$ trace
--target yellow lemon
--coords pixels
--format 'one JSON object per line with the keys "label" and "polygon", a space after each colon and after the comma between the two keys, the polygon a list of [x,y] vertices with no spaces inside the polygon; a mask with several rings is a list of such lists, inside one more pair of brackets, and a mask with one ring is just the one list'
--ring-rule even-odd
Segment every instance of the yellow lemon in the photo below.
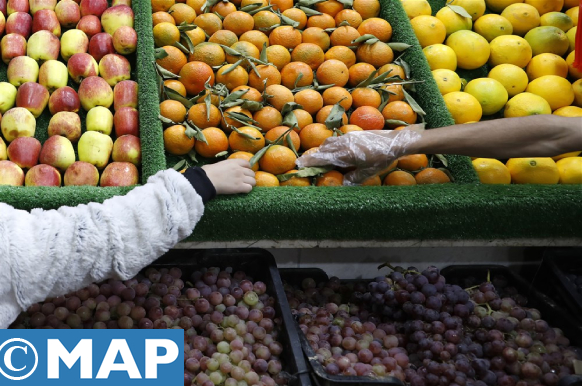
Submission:
{"label": "yellow lemon", "polygon": [[505,88],[508,93],[508,97],[512,97],[524,91],[527,87],[529,81],[526,72],[519,67],[512,64],[502,64],[495,67],[489,72],[488,77],[499,81]]}
{"label": "yellow lemon", "polygon": [[491,42],[495,38],[499,36],[506,35],[511,35],[513,32],[513,26],[507,19],[502,16],[494,14],[487,14],[478,19],[474,24],[474,31],[484,37],[487,41]]}
{"label": "yellow lemon", "polygon": [[531,29],[540,25],[540,16],[538,10],[529,4],[518,3],[510,5],[504,9],[500,16],[502,16],[509,20],[513,27],[513,33],[522,36],[526,34]]}
{"label": "yellow lemon", "polygon": [[438,69],[431,71],[441,94],[444,95],[451,92],[460,91],[462,87],[460,77],[454,71],[447,69]]}
{"label": "yellow lemon", "polygon": [[446,45],[442,44],[435,44],[423,48],[423,52],[430,66],[431,70],[440,69],[448,69],[454,71],[457,67],[457,58],[455,53],[452,48]]}
{"label": "yellow lemon", "polygon": [[484,158],[475,158],[472,162],[474,168],[482,184],[511,184],[511,175],[507,167],[503,163],[496,159]]}
{"label": "yellow lemon", "polygon": [[568,66],[566,62],[562,57],[552,53],[543,53],[533,57],[527,66],[526,71],[530,81],[546,75],[557,75],[566,78],[568,74]]}
{"label": "yellow lemon", "polygon": [[575,106],[565,106],[554,111],[553,114],[556,115],[566,117],[582,117],[582,108]]}
{"label": "yellow lemon", "polygon": [[521,93],[516,95],[509,100],[506,105],[504,111],[504,117],[507,118],[528,116],[535,115],[551,114],[552,111],[548,102],[543,98],[534,94],[526,92]]}
{"label": "yellow lemon", "polygon": [[550,12],[541,16],[540,22],[541,26],[553,26],[558,28],[565,32],[572,28],[574,25],[572,19],[567,14],[560,12]]}
{"label": "yellow lemon", "polygon": [[410,22],[417,38],[422,47],[425,47],[434,44],[443,43],[446,37],[446,29],[443,23],[438,18],[431,16],[422,15],[414,18]]}
{"label": "yellow lemon", "polygon": [[576,152],[571,152],[562,154],[551,158],[555,161],[557,161],[564,158],[571,157],[576,157],[582,153],[582,151],[574,151]]}
{"label": "yellow lemon", "polygon": [[465,92],[474,96],[479,102],[482,108],[483,115],[490,115],[499,111],[504,107],[508,100],[508,93],[503,85],[497,80],[490,78],[478,78],[469,82],[464,89]]}
{"label": "yellow lemon", "polygon": [[490,46],[486,39],[474,32],[465,30],[461,30],[454,33],[449,36],[445,44],[453,49],[457,57],[457,63],[458,67],[469,70],[478,68],[485,64],[489,58],[490,54]]}
{"label": "yellow lemon", "polygon": [[546,75],[531,81],[526,90],[526,91],[540,96],[547,100],[551,107],[552,111],[562,107],[571,105],[574,100],[574,92],[571,84],[567,79],[554,75]]}
{"label": "yellow lemon", "polygon": [[480,18],[485,13],[486,7],[485,0],[453,0],[451,4],[452,5],[460,6],[464,8],[471,16],[473,21],[474,22]]}
{"label": "yellow lemon", "polygon": [[569,76],[575,79],[581,79],[582,77],[582,70],[578,69],[573,66],[573,64],[575,57],[575,51],[573,51],[567,56],[566,61],[567,65],[568,63],[569,71]]}
{"label": "yellow lemon", "polygon": [[477,99],[467,92],[452,92],[445,95],[443,97],[448,110],[453,118],[456,124],[459,124],[481,120],[482,114],[482,108]]}
{"label": "yellow lemon", "polygon": [[543,53],[553,53],[561,56],[565,54],[569,47],[569,41],[566,33],[557,27],[547,26],[532,28],[524,37],[530,45],[534,56]]}
{"label": "yellow lemon", "polygon": [[582,184],[582,157],[569,157],[559,160],[556,164],[558,169],[559,175],[559,183],[564,184]]}
{"label": "yellow lemon", "polygon": [[572,19],[574,27],[575,25],[576,27],[578,23],[579,11],[579,6],[574,6],[576,7],[569,8],[565,13]]}
{"label": "yellow lemon", "polygon": [[566,33],[569,43],[569,48],[567,52],[571,52],[575,50],[575,42],[576,38],[577,26],[575,26],[566,32]]}
{"label": "yellow lemon", "polygon": [[409,19],[412,19],[418,16],[425,15],[429,16],[433,13],[430,4],[425,0],[402,0],[402,5]]}
{"label": "yellow lemon", "polygon": [[469,17],[464,17],[460,15],[447,6],[445,6],[437,12],[436,17],[445,25],[446,31],[447,36],[457,31],[462,30],[472,30],[472,21]]}
{"label": "yellow lemon", "polygon": [[523,69],[528,64],[532,57],[532,50],[529,43],[524,39],[518,36],[512,35],[503,35],[492,40],[490,44],[491,54],[489,59],[489,63],[491,67],[506,63],[513,64]]}
{"label": "yellow lemon", "polygon": [[561,10],[564,4],[564,0],[525,0],[525,3],[531,5],[537,9],[540,15],[545,14],[549,12],[556,11],[556,12]]}
{"label": "yellow lemon", "polygon": [[519,3],[523,3],[524,0],[485,0],[487,8],[488,8],[492,11],[497,13],[501,13],[506,7],[512,4]]}
{"label": "yellow lemon", "polygon": [[511,175],[513,183],[520,184],[557,184],[560,178],[558,168],[555,161],[549,157],[542,158],[512,158],[507,161],[506,165]]}
{"label": "yellow lemon", "polygon": [[575,99],[573,105],[580,107],[582,107],[582,79],[579,79],[572,84],[573,92],[574,90]]}

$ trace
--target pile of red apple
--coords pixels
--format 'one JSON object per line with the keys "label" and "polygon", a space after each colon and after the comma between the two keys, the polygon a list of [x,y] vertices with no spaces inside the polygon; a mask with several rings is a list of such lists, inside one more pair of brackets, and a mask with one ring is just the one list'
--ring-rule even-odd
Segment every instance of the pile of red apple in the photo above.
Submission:
{"label": "pile of red apple", "polygon": [[[0,185],[53,186],[74,185],[128,186],[138,184],[141,159],[138,110],[138,84],[131,80],[131,64],[125,56],[134,53],[137,45],[137,32],[133,29],[134,17],[130,0],[113,0],[110,8],[106,0],[0,0],[0,48],[2,61],[7,65],[7,82],[0,82]],[[49,138],[42,144],[35,138],[36,120],[48,106],[51,116],[47,129]],[[85,128],[83,133],[81,118],[78,113],[81,108],[86,111]]]}

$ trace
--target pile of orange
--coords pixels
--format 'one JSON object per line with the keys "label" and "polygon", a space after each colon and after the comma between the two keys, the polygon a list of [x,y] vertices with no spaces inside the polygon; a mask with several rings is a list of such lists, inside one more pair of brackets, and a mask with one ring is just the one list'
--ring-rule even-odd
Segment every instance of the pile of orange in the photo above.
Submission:
{"label": "pile of orange", "polygon": [[[347,7],[335,0],[316,3],[311,10],[292,0],[241,0],[221,1],[211,6],[204,0],[152,0],[153,28],[158,69],[164,83],[165,98],[160,105],[160,113],[165,126],[164,137],[166,152],[189,159],[227,157],[252,160],[259,186],[331,186],[342,185],[344,171],[334,170],[316,176],[284,178],[277,177],[296,173],[296,159],[302,152],[315,151],[328,137],[363,130],[402,129],[422,119],[408,102],[407,87],[411,82],[389,44],[392,36],[392,25],[379,17],[380,5],[379,0],[354,0],[353,6]],[[393,164],[393,173],[372,177],[364,185],[387,185],[401,185],[450,182],[447,174],[430,166],[426,155],[416,155]]]}

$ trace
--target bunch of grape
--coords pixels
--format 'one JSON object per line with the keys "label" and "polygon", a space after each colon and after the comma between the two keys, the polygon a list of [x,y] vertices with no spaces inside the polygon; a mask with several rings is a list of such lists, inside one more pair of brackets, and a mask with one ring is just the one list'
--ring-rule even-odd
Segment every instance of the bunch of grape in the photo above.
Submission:
{"label": "bunch of grape", "polygon": [[149,268],[134,278],[126,281],[113,280],[91,285],[68,295],[51,299],[33,305],[13,323],[13,328],[63,328],[158,329],[175,328],[184,330],[184,385],[210,386],[220,384],[227,386],[243,386],[250,385],[271,386],[286,384],[288,379],[282,369],[281,356],[284,346],[277,340],[282,322],[275,312],[275,299],[268,294],[266,283],[255,281],[241,271],[233,273],[231,269],[208,268],[193,272],[188,281],[182,280],[182,271],[178,268]]}
{"label": "bunch of grape", "polygon": [[567,276],[571,283],[576,287],[577,291],[581,296],[582,294],[582,275],[570,274],[567,275]]}

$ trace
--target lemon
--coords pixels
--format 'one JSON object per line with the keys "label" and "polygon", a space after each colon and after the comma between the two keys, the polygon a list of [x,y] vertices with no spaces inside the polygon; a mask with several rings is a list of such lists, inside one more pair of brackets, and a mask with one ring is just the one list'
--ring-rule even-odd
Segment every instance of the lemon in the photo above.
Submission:
{"label": "lemon", "polygon": [[567,65],[568,63],[569,71],[569,76],[575,79],[581,79],[582,77],[582,70],[578,69],[573,66],[573,64],[575,57],[575,51],[573,51],[567,56],[566,61]]}
{"label": "lemon", "polygon": [[425,47],[434,44],[443,43],[446,37],[446,29],[443,23],[435,17],[422,15],[414,18],[410,22],[417,38],[422,47]]}
{"label": "lemon", "polygon": [[484,158],[475,158],[472,162],[474,168],[482,184],[511,184],[511,176],[509,170],[503,163],[496,159]]}
{"label": "lemon", "polygon": [[456,124],[460,124],[470,122],[479,121],[482,116],[482,108],[477,99],[467,92],[452,92],[443,96],[444,101]]}
{"label": "lemon", "polygon": [[445,6],[437,12],[436,17],[445,25],[446,31],[446,35],[448,36],[453,33],[460,30],[472,30],[472,21],[470,18],[464,17],[460,15],[447,6]]}
{"label": "lemon", "polygon": [[525,3],[530,5],[534,7],[538,10],[539,14],[542,15],[552,11],[556,12],[561,10],[564,4],[564,0],[525,0]]}
{"label": "lemon", "polygon": [[528,41],[532,49],[533,55],[538,55],[542,53],[553,53],[561,56],[565,54],[569,47],[569,41],[566,33],[557,27],[549,26],[535,27],[527,33],[524,38]]}
{"label": "lemon", "polygon": [[479,102],[482,108],[483,115],[490,115],[499,111],[504,107],[508,100],[508,93],[503,85],[497,80],[490,78],[480,78],[470,81],[465,87],[464,91],[474,96]]}
{"label": "lemon", "polygon": [[489,58],[490,54],[490,46],[486,39],[474,32],[465,30],[461,30],[450,35],[446,41],[446,45],[453,49],[457,57],[457,64],[460,68],[469,70],[478,68],[485,64]]}
{"label": "lemon", "polygon": [[473,23],[474,22],[479,19],[485,13],[486,7],[485,0],[453,0],[451,5],[461,6],[471,15]]}
{"label": "lemon", "polygon": [[430,4],[425,0],[402,0],[402,5],[409,19],[412,19],[418,16],[425,15],[429,16],[433,13]]}
{"label": "lemon", "polygon": [[509,100],[506,105],[504,111],[504,118],[520,117],[534,115],[552,114],[552,111],[548,102],[543,98],[534,94],[526,92],[521,93],[516,95]]}
{"label": "lemon", "polygon": [[451,92],[460,91],[462,87],[460,77],[454,71],[447,69],[439,69],[431,71],[441,94],[444,95]]}
{"label": "lemon", "polygon": [[582,157],[569,157],[559,160],[556,164],[558,169],[559,175],[559,182],[562,184],[582,184]]}
{"label": "lemon", "polygon": [[578,23],[579,11],[579,6],[574,6],[576,7],[569,8],[565,13],[572,19],[574,27],[575,25],[576,27]]}
{"label": "lemon", "polygon": [[495,38],[499,36],[506,35],[511,35],[513,32],[513,26],[507,19],[502,16],[494,14],[487,14],[478,19],[474,24],[474,31],[484,37],[487,41],[491,42]]}
{"label": "lemon", "polygon": [[528,64],[532,57],[532,50],[529,43],[524,39],[518,36],[512,35],[503,35],[492,40],[490,44],[491,54],[489,59],[489,63],[492,67],[506,63],[513,64],[523,69]]}
{"label": "lemon", "polygon": [[540,16],[538,10],[529,4],[518,3],[510,5],[504,9],[500,16],[502,16],[509,20],[513,27],[513,33],[522,36],[526,34],[531,29],[540,25]]}
{"label": "lemon", "polygon": [[566,78],[568,74],[568,66],[565,60],[560,56],[550,53],[544,53],[533,57],[527,66],[526,71],[530,81],[546,75],[557,75]]}
{"label": "lemon", "polygon": [[562,154],[551,158],[555,161],[557,161],[564,158],[571,157],[576,157],[582,153],[582,151],[574,151],[576,152],[571,152]]}
{"label": "lemon", "polygon": [[553,114],[556,115],[566,117],[582,117],[582,108],[575,106],[565,106],[554,111]]}
{"label": "lemon", "polygon": [[567,14],[560,12],[550,12],[541,16],[540,22],[541,26],[553,26],[558,28],[565,32],[572,28],[574,25],[572,19]]}
{"label": "lemon", "polygon": [[529,81],[526,72],[522,69],[512,64],[502,64],[495,67],[489,72],[488,77],[499,81],[505,88],[508,94],[508,97],[512,97],[524,91],[527,87]]}
{"label": "lemon", "polygon": [[423,52],[430,66],[431,70],[440,69],[448,69],[454,71],[457,67],[457,58],[455,53],[452,48],[443,44],[435,44],[423,48]]}
{"label": "lemon", "polygon": [[569,43],[568,53],[574,51],[575,49],[575,44],[577,28],[576,25],[566,32],[566,33]]}
{"label": "lemon", "polygon": [[557,184],[560,178],[559,172],[556,163],[552,158],[546,157],[542,158],[512,158],[507,161],[506,165],[511,175],[513,183],[522,184]]}
{"label": "lemon", "polygon": [[524,0],[485,0],[487,8],[496,13],[500,13],[508,6],[512,4],[519,3],[523,3]]}
{"label": "lemon", "polygon": [[526,91],[543,97],[549,104],[552,110],[553,111],[562,107],[571,105],[574,100],[574,92],[571,84],[567,79],[554,75],[545,75],[530,82],[526,90]]}
{"label": "lemon", "polygon": [[579,79],[572,84],[573,92],[574,90],[575,99],[573,105],[580,107],[582,107],[582,79]]}

